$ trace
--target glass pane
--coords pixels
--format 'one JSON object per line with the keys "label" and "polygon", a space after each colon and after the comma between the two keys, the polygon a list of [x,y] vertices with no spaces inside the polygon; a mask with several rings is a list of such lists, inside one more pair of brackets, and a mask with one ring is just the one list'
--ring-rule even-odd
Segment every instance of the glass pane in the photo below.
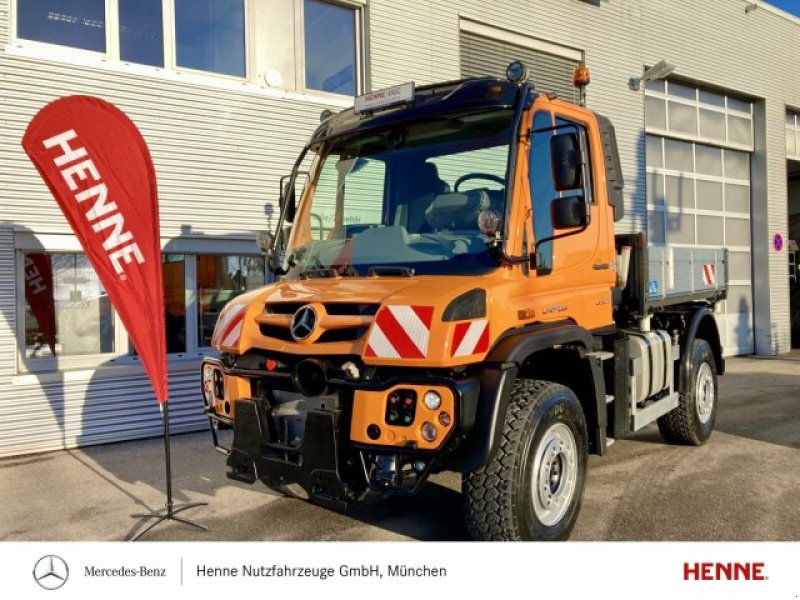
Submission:
{"label": "glass pane", "polygon": [[727,217],[725,219],[725,233],[726,237],[725,242],[727,246],[750,246],[750,221],[747,219],[742,219]]}
{"label": "glass pane", "polygon": [[685,209],[692,209],[695,207],[694,200],[694,179],[683,176],[676,176],[668,175],[665,182],[666,186],[665,200],[667,205],[674,208]]}
{"label": "glass pane", "polygon": [[167,254],[162,257],[162,271],[164,286],[165,320],[168,353],[180,353],[186,351],[186,313],[185,290],[185,255]]}
{"label": "glass pane", "polygon": [[726,142],[725,114],[720,112],[711,110],[700,109],[700,136],[722,142]]}
{"label": "glass pane", "polygon": [[17,34],[20,38],[100,52],[106,51],[105,15],[105,0],[18,0],[17,5]]}
{"label": "glass pane", "polygon": [[[551,154],[551,140],[554,134],[553,130],[548,128],[552,126],[551,113],[540,111],[534,115],[533,129],[538,132],[531,136],[531,143],[529,157],[530,181],[533,210],[533,220],[534,236],[536,240],[552,236],[554,232],[551,217],[551,203],[558,195],[553,177]],[[552,242],[545,242],[539,246],[539,254],[542,268],[547,269],[552,268]]]}
{"label": "glass pane", "polygon": [[697,110],[695,106],[674,102],[669,102],[669,131],[693,135],[697,135]]}
{"label": "glass pane", "polygon": [[693,214],[679,213],[666,213],[666,220],[667,242],[670,244],[687,244],[691,245],[695,244],[695,217]]}
{"label": "glass pane", "polygon": [[202,347],[210,346],[211,338],[218,315],[227,302],[244,292],[265,285],[265,268],[263,256],[200,255],[197,259],[198,340],[198,345]]}
{"label": "glass pane", "polygon": [[305,0],[304,7],[305,59],[305,83],[307,88],[352,96],[356,95],[356,47],[355,10],[342,6],[316,0]]}
{"label": "glass pane", "polygon": [[646,82],[646,89],[649,91],[653,91],[663,93],[665,92],[665,82],[662,78],[662,80],[651,80]]}
{"label": "glass pane", "polygon": [[647,166],[659,168],[663,168],[662,138],[655,136],[646,136],[646,162]]}
{"label": "glass pane", "polygon": [[664,205],[664,176],[660,174],[652,173],[647,174],[647,202],[651,205]]}
{"label": "glass pane", "polygon": [[751,103],[749,102],[736,99],[737,98],[728,97],[728,109],[747,113],[751,115]]}
{"label": "glass pane", "polygon": [[696,88],[692,86],[689,86],[670,81],[668,83],[668,93],[669,95],[692,100],[696,100]]}
{"label": "glass pane", "polygon": [[696,156],[696,165],[697,173],[706,175],[721,176],[723,172],[722,163],[722,153],[719,148],[698,144],[695,146]]}
{"label": "glass pane", "polygon": [[797,135],[795,129],[786,129],[786,150],[787,156],[797,156],[800,152],[797,147]]}
{"label": "glass pane", "polygon": [[793,126],[797,125],[796,118],[796,114],[791,112],[787,112],[786,115],[786,124],[793,127]]}
{"label": "glass pane", "polygon": [[730,150],[724,150],[724,169],[725,177],[734,179],[749,180],[750,175],[749,168],[749,156],[747,153]]}
{"label": "glass pane", "polygon": [[750,259],[751,255],[750,252],[745,252],[729,251],[728,255],[729,263],[729,280],[750,280],[752,276]]}
{"label": "glass pane", "polygon": [[162,0],[118,0],[119,16],[120,58],[124,61],[160,67],[164,66],[163,53],[163,29]]}
{"label": "glass pane", "polygon": [[645,111],[646,125],[647,127],[661,130],[666,130],[666,106],[664,100],[652,97],[645,97]]}
{"label": "glass pane", "polygon": [[724,245],[724,230],[722,216],[715,216],[697,215],[697,232],[698,238],[697,243],[704,245],[715,245],[720,246]]}
{"label": "glass pane", "polygon": [[752,146],[751,119],[730,115],[728,117],[728,133],[729,137],[728,141],[732,143],[743,144],[748,146]]}
{"label": "glass pane", "polygon": [[664,213],[659,211],[653,211],[648,213],[648,239],[651,244],[662,245],[666,243],[665,231]]}
{"label": "glass pane", "polygon": [[693,172],[694,166],[692,143],[675,140],[665,140],[665,163],[667,169],[689,172]]}
{"label": "glass pane", "polygon": [[725,107],[725,97],[721,95],[711,92],[700,89],[699,94],[699,99],[701,103],[709,104],[720,107]]}
{"label": "glass pane", "polygon": [[721,183],[717,182],[701,180],[697,180],[697,190],[696,205],[698,209],[705,210],[723,211],[723,187]]}
{"label": "glass pane", "polygon": [[62,356],[88,355],[114,352],[114,313],[108,296],[85,256],[77,254],[59,254],[29,253],[24,256],[25,304],[25,358],[57,355]]}
{"label": "glass pane", "polygon": [[245,77],[244,0],[175,0],[175,20],[176,54],[177,66],[235,76]]}
{"label": "glass pane", "polygon": [[733,212],[750,213],[750,190],[749,186],[745,186],[733,184],[726,184],[725,189],[725,210],[729,212]]}

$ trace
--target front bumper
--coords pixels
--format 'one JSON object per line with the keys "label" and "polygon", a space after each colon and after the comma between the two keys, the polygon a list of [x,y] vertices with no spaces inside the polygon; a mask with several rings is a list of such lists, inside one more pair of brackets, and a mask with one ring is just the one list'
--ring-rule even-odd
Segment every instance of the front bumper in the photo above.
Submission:
{"label": "front bumper", "polygon": [[[287,421],[282,405],[276,402],[271,386],[275,381],[262,378],[252,385],[252,396],[229,399],[232,417],[221,415],[206,402],[206,413],[209,417],[215,446],[227,455],[228,475],[231,479],[251,484],[259,480],[275,490],[293,484],[299,485],[315,503],[339,509],[360,498],[370,489],[382,492],[414,493],[450,452],[463,440],[473,423],[480,385],[474,377],[456,381],[444,378],[432,378],[421,373],[374,382],[332,382],[324,397],[306,398],[307,409]],[[455,422],[437,449],[426,449],[410,441],[402,446],[384,444],[382,438],[368,443],[353,432],[354,424],[364,421],[353,418],[354,399],[363,391],[362,401],[385,401],[385,392],[399,386],[420,386],[445,386],[451,390],[455,405]],[[233,435],[229,449],[220,444],[216,431],[221,428],[232,428]],[[242,371],[227,370],[219,360],[206,359],[227,376],[242,377]]]}

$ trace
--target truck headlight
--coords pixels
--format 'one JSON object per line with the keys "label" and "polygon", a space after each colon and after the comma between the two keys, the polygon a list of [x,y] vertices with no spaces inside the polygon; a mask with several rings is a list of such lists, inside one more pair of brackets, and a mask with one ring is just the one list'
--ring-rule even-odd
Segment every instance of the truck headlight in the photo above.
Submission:
{"label": "truck headlight", "polygon": [[427,391],[423,397],[423,401],[425,405],[429,410],[433,411],[438,410],[441,405],[442,401],[440,394],[435,391],[431,390]]}

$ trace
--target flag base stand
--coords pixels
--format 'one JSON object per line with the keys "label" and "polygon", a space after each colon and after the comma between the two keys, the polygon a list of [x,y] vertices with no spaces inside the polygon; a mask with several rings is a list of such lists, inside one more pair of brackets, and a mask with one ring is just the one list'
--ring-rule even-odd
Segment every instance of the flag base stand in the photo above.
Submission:
{"label": "flag base stand", "polygon": [[135,531],[147,521],[152,520],[149,525],[129,537],[127,541],[136,541],[149,531],[161,523],[167,521],[175,521],[204,531],[208,531],[207,527],[185,518],[176,515],[184,511],[201,506],[207,506],[206,502],[198,502],[175,505],[173,502],[172,491],[171,459],[170,450],[169,415],[169,402],[164,402],[159,405],[161,410],[163,423],[165,452],[167,497],[167,503],[164,508],[147,513],[138,513],[130,516],[141,521],[133,531]]}

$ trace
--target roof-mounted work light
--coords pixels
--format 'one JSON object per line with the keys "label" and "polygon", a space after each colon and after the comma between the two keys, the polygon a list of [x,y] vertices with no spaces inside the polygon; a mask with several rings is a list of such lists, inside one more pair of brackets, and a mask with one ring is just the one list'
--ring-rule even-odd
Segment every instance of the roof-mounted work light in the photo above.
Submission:
{"label": "roof-mounted work light", "polygon": [[528,79],[529,75],[529,70],[521,61],[517,60],[509,64],[506,70],[506,75],[508,80],[519,85],[519,84]]}

